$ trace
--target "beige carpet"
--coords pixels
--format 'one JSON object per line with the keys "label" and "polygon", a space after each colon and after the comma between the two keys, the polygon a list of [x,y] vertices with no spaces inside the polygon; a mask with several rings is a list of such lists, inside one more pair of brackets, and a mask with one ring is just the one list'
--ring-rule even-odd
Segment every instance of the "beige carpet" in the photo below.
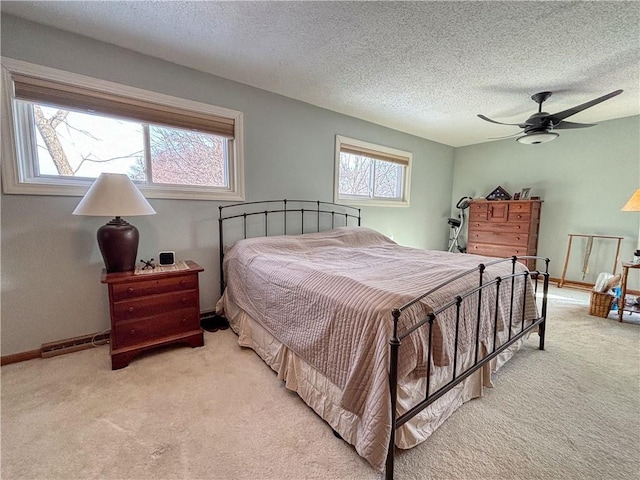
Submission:
{"label": "beige carpet", "polygon": [[[35,360],[1,367],[1,479],[377,479],[382,478],[350,446],[333,436],[331,429],[297,398],[253,352],[239,348],[232,331],[205,332],[205,348],[178,347],[140,357],[123,370],[111,371],[107,346],[43,360]],[[396,479],[640,479],[640,325],[588,316],[588,294],[579,291],[553,288],[546,351],[536,351],[536,336],[498,373],[495,389],[488,390],[483,398],[467,403],[422,445],[398,455]]]}

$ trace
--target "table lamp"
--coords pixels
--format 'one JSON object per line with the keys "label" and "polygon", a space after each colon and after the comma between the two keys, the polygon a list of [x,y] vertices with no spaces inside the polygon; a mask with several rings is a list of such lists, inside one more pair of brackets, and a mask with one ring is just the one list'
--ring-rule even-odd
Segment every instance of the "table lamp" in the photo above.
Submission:
{"label": "table lamp", "polygon": [[[621,211],[627,211],[640,212],[640,189],[638,189],[623,207]],[[639,232],[637,248],[634,254],[634,263],[640,262],[640,228]]]}
{"label": "table lamp", "polygon": [[113,216],[114,218],[98,230],[97,239],[100,250],[108,273],[130,271],[135,269],[139,239],[138,229],[122,219],[121,216],[151,215],[156,213],[132,181],[126,174],[102,173],[91,186],[73,212],[72,215],[101,216]]}

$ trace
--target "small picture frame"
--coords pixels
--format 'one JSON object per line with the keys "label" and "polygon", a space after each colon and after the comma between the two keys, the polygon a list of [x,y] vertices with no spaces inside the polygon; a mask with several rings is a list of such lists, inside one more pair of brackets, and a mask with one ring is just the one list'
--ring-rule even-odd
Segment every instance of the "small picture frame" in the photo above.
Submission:
{"label": "small picture frame", "polygon": [[530,193],[531,188],[523,188],[521,192],[520,193],[520,200],[524,200],[529,199]]}
{"label": "small picture frame", "polygon": [[520,198],[520,192],[515,192],[513,196],[513,200],[519,200]]}

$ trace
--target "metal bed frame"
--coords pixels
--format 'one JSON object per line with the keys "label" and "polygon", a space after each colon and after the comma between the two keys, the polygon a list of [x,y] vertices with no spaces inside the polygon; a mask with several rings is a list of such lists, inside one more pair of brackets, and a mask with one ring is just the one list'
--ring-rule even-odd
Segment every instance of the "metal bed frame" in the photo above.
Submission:
{"label": "metal bed frame", "polygon": [[[389,383],[392,408],[390,414],[392,427],[385,468],[385,480],[392,480],[394,475],[394,455],[396,430],[514,344],[537,328],[539,336],[539,349],[544,350],[549,275],[548,270],[550,259],[536,256],[514,256],[485,263],[461,273],[390,312],[393,319],[393,334],[390,340]],[[321,216],[330,219],[330,228],[352,225],[361,226],[361,214],[359,208],[328,202],[301,200],[269,200],[234,204],[219,207],[220,275],[220,294],[224,292],[226,284],[222,267],[225,247],[223,222],[234,219],[242,224],[242,238],[248,238],[248,222],[255,217],[263,217],[263,236],[301,234],[321,231]],[[428,328],[428,342],[426,360],[426,386],[423,399],[402,415],[397,416],[398,359],[402,341],[421,328]],[[430,383],[432,347],[432,326],[437,317],[449,309],[454,309],[456,319],[452,376],[451,381],[432,391]],[[404,331],[399,332],[399,323],[403,312],[415,304],[452,282],[473,275],[478,275],[477,287],[461,293]],[[473,295],[477,295],[474,363],[462,372],[457,372],[458,337],[462,302]],[[525,313],[526,288],[523,289],[522,310],[519,332],[513,333],[514,287],[517,282],[532,281],[536,300],[538,295],[538,283],[542,278],[542,297],[540,305],[540,315],[525,326]],[[496,295],[493,323],[493,344],[491,353],[479,359],[482,293],[489,288],[495,289]],[[508,340],[497,346],[498,300],[500,289],[504,282],[511,282],[509,314]],[[511,274],[484,281],[486,267],[505,262],[512,262]],[[522,260],[539,260],[545,263],[544,271],[534,271],[516,272],[516,262]],[[270,215],[279,215],[282,220],[282,229],[274,234],[269,227]],[[292,232],[286,220],[292,215],[299,219],[299,228]],[[305,214],[315,216],[314,229],[305,228]],[[251,211],[225,214],[226,209],[248,209]],[[303,208],[312,203],[316,208]],[[264,205],[271,208],[264,209]]]}

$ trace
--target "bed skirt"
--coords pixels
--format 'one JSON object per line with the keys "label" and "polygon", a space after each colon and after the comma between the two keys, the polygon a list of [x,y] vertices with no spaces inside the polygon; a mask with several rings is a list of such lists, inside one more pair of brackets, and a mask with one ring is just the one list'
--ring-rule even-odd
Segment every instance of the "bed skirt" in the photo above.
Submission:
{"label": "bed skirt", "polygon": [[[239,346],[253,349],[277,374],[278,378],[284,381],[286,387],[293,391],[346,441],[355,447],[357,452],[381,472],[384,467],[384,459],[388,446],[385,439],[380,439],[379,444],[373,446],[364,440],[371,421],[390,422],[390,419],[373,418],[366,412],[361,416],[346,410],[340,406],[341,391],[334,383],[286,346],[240,308],[223,295],[217,306],[217,312],[227,318],[232,329],[237,334]],[[510,358],[517,348],[504,353],[496,362],[476,372],[398,430],[395,443],[398,448],[409,449],[424,441],[465,402],[482,396],[483,387],[491,387],[491,372],[496,370]],[[405,378],[398,383],[398,410],[401,415],[415,404],[415,398],[424,394],[425,378]],[[446,383],[449,372],[443,368],[435,370],[433,379],[438,383]],[[474,362],[469,353],[463,360],[465,364]]]}

